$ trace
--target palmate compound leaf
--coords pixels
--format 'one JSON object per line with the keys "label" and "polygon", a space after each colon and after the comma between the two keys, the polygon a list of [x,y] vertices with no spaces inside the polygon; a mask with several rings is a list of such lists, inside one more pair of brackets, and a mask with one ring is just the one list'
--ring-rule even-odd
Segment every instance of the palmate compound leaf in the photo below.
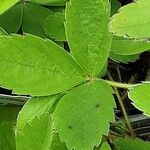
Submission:
{"label": "palmate compound leaf", "polygon": [[0,14],[4,13],[6,11],[14,5],[20,1],[21,0],[0,0]]}
{"label": "palmate compound leaf", "polygon": [[0,36],[0,63],[1,67],[0,72],[0,85],[4,87],[13,89],[13,93],[21,94],[20,93],[26,94],[30,94],[34,96],[43,96],[56,94],[72,88],[77,85],[83,82],[85,79],[81,69],[71,56],[63,49],[51,41],[42,39],[38,37],[31,35],[20,36],[18,35],[14,35],[10,36]]}
{"label": "palmate compound leaf", "polygon": [[41,5],[54,6],[64,6],[66,1],[67,0],[25,0],[32,3],[36,3]]}
{"label": "palmate compound leaf", "polygon": [[51,112],[53,112],[54,111],[55,103],[59,100],[60,96],[58,95],[54,95],[56,96],[38,97],[34,97],[29,100],[24,106],[22,110],[20,112],[17,120],[16,137],[16,141],[17,150],[27,150],[25,149],[34,150],[49,150],[51,143],[50,141],[53,134],[52,131],[52,123]]}
{"label": "palmate compound leaf", "polygon": [[114,144],[115,144],[117,150],[149,150],[150,148],[150,142],[145,142],[140,139],[136,138],[137,139],[125,138],[120,138],[116,140],[115,140]]}
{"label": "palmate compound leaf", "polygon": [[113,108],[115,107],[115,103],[112,94],[112,90],[110,86],[105,83],[105,82],[100,80],[96,80],[79,86],[73,89],[67,94],[62,98],[58,104],[54,113],[54,128],[59,131],[59,133],[61,141],[65,142],[68,149],[70,150],[74,149],[75,150],[91,150],[101,142],[102,136],[103,134],[107,135],[109,130],[109,122],[113,121],[114,119],[114,115]]}
{"label": "palmate compound leaf", "polygon": [[66,15],[66,24],[65,22],[67,40],[69,44],[72,54],[77,61],[89,76],[93,76],[98,75],[104,66],[107,60],[109,54],[111,42],[111,36],[109,32],[108,31],[108,24],[110,16],[110,9],[109,0],[79,0],[71,0],[67,2]]}
{"label": "palmate compound leaf", "polygon": [[112,21],[110,23],[110,30],[114,35],[127,37],[136,38],[149,38],[150,36],[150,32],[149,28],[150,24],[149,20],[150,16],[150,10],[149,12],[150,6],[150,1],[148,0],[138,0],[133,3],[127,5],[123,7],[118,11],[120,12],[116,14],[112,17]]}
{"label": "palmate compound leaf", "polygon": [[145,113],[145,114],[150,116],[150,82],[143,82],[143,83],[136,86],[133,86],[130,90],[128,94],[130,99],[132,100],[134,105]]}

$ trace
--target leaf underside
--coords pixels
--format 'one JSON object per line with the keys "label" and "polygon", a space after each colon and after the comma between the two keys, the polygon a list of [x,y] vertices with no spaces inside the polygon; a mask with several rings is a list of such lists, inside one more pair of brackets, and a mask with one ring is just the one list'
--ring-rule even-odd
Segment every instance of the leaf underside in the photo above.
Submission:
{"label": "leaf underside", "polygon": [[89,76],[97,76],[104,66],[107,60],[109,54],[111,42],[111,36],[109,32],[108,31],[108,25],[110,14],[109,4],[109,0],[101,1],[103,0],[89,0],[87,3],[87,0],[77,1],[79,0],[71,0],[67,2],[66,13],[66,24],[65,22],[67,40],[69,44],[72,54],[77,61]]}
{"label": "leaf underside", "polygon": [[132,100],[134,105],[145,113],[145,114],[150,116],[150,82],[145,82],[143,83],[138,85],[131,88],[128,94],[130,99]]}
{"label": "leaf underside", "polygon": [[60,137],[61,141],[66,142],[66,145],[69,150],[91,150],[101,142],[102,136],[103,134],[107,135],[109,130],[109,122],[113,121],[114,119],[114,115],[113,108],[115,107],[114,100],[112,94],[111,95],[112,89],[103,81],[93,81],[93,82],[78,86],[72,90],[62,98],[58,104],[54,113],[54,126],[60,133]]}
{"label": "leaf underside", "polygon": [[0,36],[0,62],[1,66],[0,73],[0,85],[4,87],[13,89],[13,93],[22,94],[30,94],[34,96],[43,96],[56,94],[72,88],[85,80],[83,76],[82,70],[80,68],[71,56],[63,49],[51,41],[49,40],[44,40],[38,37],[31,35],[22,36],[16,35],[11,36]]}

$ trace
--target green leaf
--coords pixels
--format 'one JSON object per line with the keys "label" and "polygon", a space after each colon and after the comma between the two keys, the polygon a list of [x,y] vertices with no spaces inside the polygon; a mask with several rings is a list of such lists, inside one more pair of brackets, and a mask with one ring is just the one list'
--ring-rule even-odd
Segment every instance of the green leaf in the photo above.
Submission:
{"label": "green leaf", "polygon": [[65,5],[66,0],[25,0],[28,1],[32,3],[36,3],[42,5],[55,6],[61,6]]}
{"label": "green leaf", "polygon": [[150,91],[150,82],[145,82],[136,86],[133,86],[130,90],[128,94],[130,99],[131,99],[137,108],[143,111],[144,111],[145,114],[150,115],[150,106],[149,108],[150,104],[150,93],[149,95]]}
{"label": "green leaf", "polygon": [[[10,9],[5,13],[1,15],[0,16],[0,26],[5,30],[7,31],[5,32],[12,33],[17,33],[20,27],[21,27],[22,21],[23,11],[22,4],[20,3],[18,4],[17,4]],[[6,0],[8,1],[10,0]]]}
{"label": "green leaf", "polygon": [[63,144],[60,140],[59,135],[58,133],[53,133],[53,136],[52,136],[49,150],[68,150],[64,142]]}
{"label": "green leaf", "polygon": [[100,150],[111,150],[110,145],[106,142],[104,142],[100,148]]}
{"label": "green leaf", "polygon": [[[39,5],[27,3],[25,4],[24,5],[23,25],[23,31],[27,33],[33,34],[41,37],[46,37],[46,36],[43,26],[44,21],[47,17],[48,16],[51,14],[53,14],[50,10]],[[38,13],[35,13],[36,12]]]}
{"label": "green leaf", "polygon": [[4,29],[0,27],[0,36],[3,35],[7,35],[7,33]]}
{"label": "green leaf", "polygon": [[34,96],[42,96],[51,95],[62,92],[68,90],[81,83],[85,80],[85,78],[80,68],[71,56],[63,49],[51,41],[42,39],[38,37],[31,35],[22,36],[16,35],[11,36],[1,36],[0,39],[0,63],[1,67],[0,72],[0,85],[4,87],[13,89],[13,93],[21,94],[20,93],[26,94],[30,94]]}
{"label": "green leaf", "polygon": [[11,105],[4,106],[0,105],[0,150],[13,150],[17,149],[15,147],[15,130],[16,120],[18,112],[21,108],[22,107],[18,107],[10,106]]}
{"label": "green leaf", "polygon": [[20,1],[21,0],[0,0],[0,14],[4,13],[6,11]]}
{"label": "green leaf", "polygon": [[55,40],[58,41],[66,41],[66,37],[65,32],[64,22],[65,18],[64,13],[56,12],[56,13],[49,15],[44,22],[44,28],[46,33],[50,38]]}
{"label": "green leaf", "polygon": [[101,1],[103,0],[91,0],[87,2],[87,0],[77,1],[79,0],[69,0],[71,1],[67,3],[66,16],[66,32],[67,40],[69,44],[71,51],[73,55],[76,60],[89,76],[93,76],[98,75],[104,66],[108,58],[111,42],[111,36],[108,31],[108,24],[110,15],[109,4],[109,0]]}
{"label": "green leaf", "polygon": [[120,139],[116,140],[114,144],[116,145],[117,150],[149,150],[150,148],[150,142],[145,142],[140,139],[136,138],[137,139],[125,138],[118,138]]}
{"label": "green leaf", "polygon": [[150,49],[150,42],[147,40],[142,40],[130,39],[119,37],[113,37],[111,49],[111,53],[112,52],[116,54],[123,55],[132,55],[139,54]]}
{"label": "green leaf", "polygon": [[126,64],[130,62],[134,62],[139,59],[139,55],[138,54],[134,55],[119,55],[112,52],[110,52],[109,58],[116,62],[121,63],[119,62],[124,63]]}
{"label": "green leaf", "polygon": [[5,122],[1,122],[0,125],[0,150],[15,150],[15,134],[12,123],[10,122],[3,121]]}
{"label": "green leaf", "polygon": [[59,133],[61,141],[66,142],[66,146],[67,146],[69,150],[91,150],[100,143],[102,139],[102,134],[107,135],[109,130],[109,122],[114,121],[114,114],[113,109],[115,106],[113,97],[111,93],[112,91],[111,87],[108,85],[103,81],[99,80],[96,81],[92,81],[89,83],[81,85],[73,89],[62,98],[58,104],[54,113],[54,128],[59,131]]}
{"label": "green leaf", "polygon": [[52,119],[50,115],[48,114],[44,114],[39,117],[40,118],[34,118],[28,125],[28,123],[26,124],[21,132],[19,131],[17,131],[16,144],[16,150],[49,150],[51,135],[52,137]]}
{"label": "green leaf", "polygon": [[24,127],[27,123],[29,124],[36,118],[41,116],[46,113],[50,113],[53,109],[53,107],[56,100],[57,102],[57,98],[59,98],[59,96],[48,96],[46,97],[34,97],[29,100],[24,106],[20,112],[18,116],[17,126],[17,130],[21,132],[21,129],[22,131]]}
{"label": "green leaf", "polygon": [[121,2],[120,4],[119,0],[111,0],[111,15],[115,14],[115,12],[116,14],[118,10],[121,6]]}
{"label": "green leaf", "polygon": [[138,0],[135,2],[125,6],[120,9],[118,14],[114,15],[110,24],[110,29],[112,33],[118,36],[122,36],[134,38],[149,38],[150,36],[150,32],[149,28],[150,24],[149,20],[150,16],[150,10],[149,12],[150,6],[150,1],[148,0]]}

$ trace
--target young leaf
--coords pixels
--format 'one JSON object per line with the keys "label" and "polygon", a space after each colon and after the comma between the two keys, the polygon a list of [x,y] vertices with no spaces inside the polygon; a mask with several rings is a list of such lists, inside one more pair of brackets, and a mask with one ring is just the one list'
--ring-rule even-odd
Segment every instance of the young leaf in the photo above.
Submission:
{"label": "young leaf", "polygon": [[39,117],[40,118],[34,118],[28,125],[28,123],[26,124],[21,132],[17,131],[16,144],[16,150],[49,150],[51,135],[52,137],[52,119],[50,115],[51,114],[44,114]]}
{"label": "young leaf", "polygon": [[122,55],[116,54],[112,52],[110,52],[109,58],[116,62],[121,63],[119,62],[124,63],[126,64],[130,62],[134,62],[139,59],[139,55],[138,54],[134,55]]}
{"label": "young leaf", "polygon": [[19,111],[21,108],[21,107],[7,106],[2,106],[1,104],[0,109],[0,150],[13,150],[17,149],[15,147],[15,128],[17,115]]}
{"label": "young leaf", "polygon": [[58,41],[66,41],[66,37],[65,33],[64,22],[65,18],[64,13],[58,12],[55,13],[50,15],[49,15],[44,22],[44,28],[46,33],[50,38],[55,40]]}
{"label": "young leaf", "polygon": [[[33,34],[41,37],[46,37],[46,36],[43,26],[44,21],[47,17],[48,16],[51,14],[53,14],[53,12],[52,12],[48,9],[39,5],[27,3],[25,4],[24,5],[23,25],[23,31],[27,33]],[[36,12],[38,13],[35,13]]]}
{"label": "young leaf", "polygon": [[[20,3],[18,4],[17,4],[11,8],[6,12],[4,14],[0,15],[0,25],[4,30],[5,28],[6,32],[11,33],[17,33],[20,27],[21,27],[23,14],[23,8],[21,3]],[[10,0],[6,0],[8,1]]]}
{"label": "young leaf", "polygon": [[114,142],[116,143],[114,143],[117,149],[118,150],[149,150],[150,148],[150,142],[145,142],[140,139],[135,138],[137,139],[125,138],[119,138],[119,139]]}
{"label": "young leaf", "polygon": [[58,96],[50,96],[46,97],[34,97],[29,100],[24,106],[20,112],[18,116],[17,126],[17,130],[20,132],[22,131],[24,127],[27,123],[30,124],[34,119],[39,117],[46,113],[50,113],[53,109],[53,106],[55,102],[60,97]]}
{"label": "young leaf", "polygon": [[61,6],[65,5],[66,0],[25,0],[28,1],[32,3],[36,3],[42,5],[55,6]]}
{"label": "young leaf", "polygon": [[149,12],[150,6],[150,1],[148,0],[138,0],[135,2],[125,6],[120,9],[118,14],[114,15],[110,24],[110,29],[112,33],[118,36],[122,36],[134,38],[149,38],[150,36],[150,32],[149,28],[150,24],[149,20],[150,16],[150,10]]}
{"label": "young leaf", "polygon": [[104,66],[107,60],[109,54],[111,42],[111,36],[108,31],[108,25],[110,14],[109,4],[109,0],[91,0],[87,2],[87,0],[77,1],[79,0],[71,0],[67,3],[66,16],[66,32],[67,40],[69,44],[71,51],[73,55],[76,60],[89,76],[93,76],[98,75]]}
{"label": "young leaf", "polygon": [[49,150],[68,150],[64,142],[63,144],[60,140],[59,135],[58,133],[53,133],[51,140],[50,146]]}
{"label": "young leaf", "polygon": [[38,37],[32,35],[28,35],[24,36],[12,35],[14,36],[1,36],[0,39],[0,63],[1,67],[0,72],[0,85],[9,88],[13,89],[13,92],[16,93],[30,94],[34,96],[42,96],[51,95],[62,92],[68,90],[81,83],[85,80],[81,69],[70,55],[60,47],[51,41],[42,39]]}
{"label": "young leaf", "polygon": [[111,93],[112,91],[111,87],[105,83],[106,82],[99,80],[101,81],[92,81],[89,83],[81,85],[73,89],[67,94],[62,98],[58,104],[54,113],[54,128],[59,131],[59,133],[61,141],[65,142],[68,149],[70,150],[74,149],[75,150],[91,150],[101,142],[102,136],[103,134],[107,135],[109,130],[109,122],[113,121],[114,119],[114,114],[113,109],[115,106],[113,97]]}
{"label": "young leaf", "polygon": [[145,114],[150,115],[150,106],[149,108],[150,104],[150,82],[145,82],[143,83],[138,85],[131,88],[128,94],[129,94],[129,98],[132,100],[136,107],[143,111],[144,111]]}
{"label": "young leaf", "polygon": [[116,53],[114,54],[125,55],[132,55],[139,54],[150,49],[150,42],[147,40],[142,40],[130,39],[119,37],[114,36],[112,41],[111,52]]}
{"label": "young leaf", "polygon": [[14,5],[20,1],[21,0],[1,0],[0,3],[0,14],[4,13],[6,11]]}

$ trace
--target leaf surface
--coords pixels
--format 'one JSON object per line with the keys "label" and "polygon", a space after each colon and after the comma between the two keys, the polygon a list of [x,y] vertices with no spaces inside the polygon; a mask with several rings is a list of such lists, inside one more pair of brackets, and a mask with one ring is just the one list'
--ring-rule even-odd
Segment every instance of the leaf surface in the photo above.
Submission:
{"label": "leaf surface", "polygon": [[4,13],[6,11],[14,5],[20,1],[21,0],[0,0],[0,14]]}
{"label": "leaf surface", "polygon": [[50,15],[49,15],[44,22],[44,28],[46,32],[46,33],[50,38],[55,40],[58,41],[66,41],[66,37],[64,23],[65,18],[64,13],[58,12],[55,13]]}
{"label": "leaf surface", "polygon": [[[0,25],[4,30],[5,28],[6,32],[11,33],[17,33],[21,26],[22,22],[23,12],[23,8],[21,3],[19,3],[9,9],[8,11],[1,15],[0,16]],[[6,0],[8,1],[10,0]]]}
{"label": "leaf surface", "polygon": [[46,36],[45,32],[43,27],[44,21],[47,17],[48,16],[51,14],[53,14],[50,10],[46,8],[39,5],[27,3],[25,4],[24,5],[23,25],[23,30],[24,32],[32,34],[45,38]]}
{"label": "leaf surface", "polygon": [[31,122],[26,124],[21,132],[17,131],[16,144],[16,150],[49,150],[51,135],[52,137],[52,119],[50,115],[51,114],[43,114],[38,118],[34,118]]}
{"label": "leaf surface", "polygon": [[51,142],[49,150],[68,150],[64,142],[63,144],[60,140],[59,135],[58,133],[53,133],[51,140]]}
{"label": "leaf surface", "polygon": [[79,0],[71,0],[67,3],[66,14],[66,25],[65,23],[66,28],[67,40],[69,44],[72,54],[76,60],[89,76],[97,76],[104,66],[107,60],[109,54],[111,41],[111,36],[109,32],[107,27],[108,25],[110,14],[109,4],[109,0],[101,1],[103,0],[89,0],[87,3],[87,0],[77,1]]}
{"label": "leaf surface", "polygon": [[111,49],[111,53],[112,52],[116,54],[123,55],[132,55],[139,54],[145,51],[148,51],[150,48],[150,42],[147,40],[142,40],[130,39],[119,37],[115,37],[117,36],[113,37]]}
{"label": "leaf surface", "polygon": [[0,85],[4,87],[13,89],[13,92],[18,94],[22,93],[25,94],[29,94],[35,96],[43,96],[56,94],[72,88],[77,85],[83,82],[86,79],[83,76],[82,70],[80,68],[71,56],[63,49],[51,41],[49,40],[44,40],[38,37],[31,35],[22,36],[16,35],[11,36],[0,36],[0,63],[1,67],[0,74]]}
{"label": "leaf surface", "polygon": [[20,107],[16,107],[12,105],[4,106],[0,105],[0,150],[16,150],[15,139],[15,128],[17,115],[19,111],[22,108]]}
{"label": "leaf surface", "polygon": [[25,0],[28,1],[32,3],[36,3],[42,5],[55,6],[61,6],[65,5],[66,0]]}
{"label": "leaf surface", "polygon": [[143,83],[138,85],[131,88],[128,94],[130,99],[131,99],[136,107],[143,111],[144,111],[144,113],[150,116],[150,106],[149,108],[150,104],[150,82],[145,82]]}
{"label": "leaf surface", "polygon": [[124,63],[126,64],[130,62],[134,62],[140,58],[138,54],[134,55],[122,55],[116,54],[112,52],[110,52],[109,58],[118,63],[121,63],[119,62]]}
{"label": "leaf surface", "polygon": [[91,150],[101,142],[102,136],[103,134],[107,135],[109,130],[109,122],[113,121],[114,119],[114,115],[113,108],[115,107],[114,100],[112,94],[112,90],[110,86],[105,83],[106,82],[99,80],[101,81],[93,81],[89,83],[81,85],[73,89],[67,94],[62,98],[58,104],[54,113],[54,128],[56,128],[59,132],[60,137],[61,141],[66,142],[66,145],[69,150]]}
{"label": "leaf surface", "polygon": [[150,19],[150,10],[149,12],[150,6],[150,1],[148,0],[137,0],[136,2],[129,4],[125,6],[120,9],[118,14],[114,15],[110,24],[110,29],[112,33],[118,36],[121,36],[133,38],[149,38],[150,36],[150,32],[149,28],[150,24],[149,17]]}
{"label": "leaf surface", "polygon": [[104,142],[100,148],[100,150],[111,150],[110,145],[106,142]]}
{"label": "leaf surface", "polygon": [[119,139],[115,141],[115,143],[117,150],[134,150],[132,149],[137,150],[149,150],[150,148],[150,142],[145,142],[140,139],[135,138],[137,139],[125,138],[119,138]]}

